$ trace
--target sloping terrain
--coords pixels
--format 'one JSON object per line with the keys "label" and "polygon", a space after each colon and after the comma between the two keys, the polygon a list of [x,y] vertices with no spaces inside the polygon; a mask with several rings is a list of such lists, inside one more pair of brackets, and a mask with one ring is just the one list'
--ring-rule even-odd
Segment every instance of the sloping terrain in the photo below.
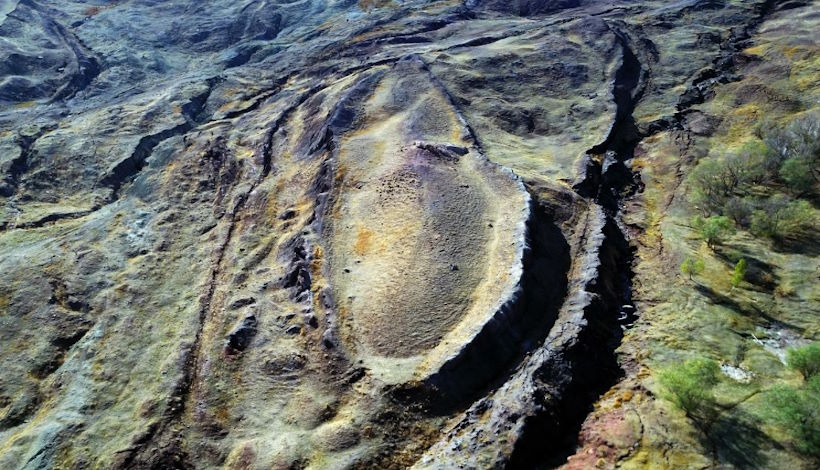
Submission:
{"label": "sloping terrain", "polygon": [[[818,339],[817,181],[790,195],[811,219],[797,236],[767,239],[739,218],[734,235],[703,241],[693,215],[716,216],[694,197],[696,167],[744,146],[771,140],[761,128],[784,129],[817,115],[819,3],[759,1],[600,2],[595,0],[445,1],[84,1],[0,0],[0,369],[0,468],[555,468],[710,468],[813,468],[815,456],[765,415],[773,383],[800,385],[802,379],[784,365],[788,349]],[[724,367],[714,393],[716,414],[705,421],[672,405],[662,371],[700,355]],[[749,185],[749,219],[783,191],[782,177]],[[694,280],[678,274],[681,261],[698,258]],[[751,267],[736,283],[731,271],[741,258]]]}

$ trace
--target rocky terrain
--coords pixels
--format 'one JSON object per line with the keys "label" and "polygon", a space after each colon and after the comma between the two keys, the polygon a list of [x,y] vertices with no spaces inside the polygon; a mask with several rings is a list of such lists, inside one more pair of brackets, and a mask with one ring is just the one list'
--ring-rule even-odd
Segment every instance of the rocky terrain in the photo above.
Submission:
{"label": "rocky terrain", "polygon": [[[798,195],[815,223],[785,244],[738,229],[719,243],[700,239],[692,217],[701,211],[687,176],[704,161],[763,138],[761,132],[816,118],[820,97],[820,3],[808,1],[395,0],[89,1],[0,0],[0,369],[0,469],[193,468],[816,468],[817,457],[765,414],[775,384],[802,384],[799,374],[785,366],[788,351],[820,337],[820,241],[817,237],[817,182]],[[714,396],[716,413],[706,422],[672,403],[661,373],[697,355],[722,366]],[[682,261],[695,256],[701,265],[692,282],[678,271]],[[751,267],[736,283],[731,270],[741,257]],[[757,182],[755,197],[786,189]]]}

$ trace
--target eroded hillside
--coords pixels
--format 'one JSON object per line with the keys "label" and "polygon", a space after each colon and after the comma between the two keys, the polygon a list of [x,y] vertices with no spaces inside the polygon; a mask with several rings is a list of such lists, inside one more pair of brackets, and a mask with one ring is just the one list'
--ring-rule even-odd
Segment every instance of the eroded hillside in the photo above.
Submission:
{"label": "eroded hillside", "polygon": [[[809,380],[786,367],[788,350],[816,341],[820,326],[818,290],[817,181],[799,177],[810,149],[795,155],[794,134],[818,118],[818,2],[731,1],[625,2],[523,0],[519,1],[72,1],[0,0],[0,367],[0,468],[615,468],[813,468],[818,454],[769,413],[781,384],[814,401]],[[775,155],[776,165],[731,187],[721,201],[698,199],[707,169],[732,155]],[[708,394],[709,414],[676,401],[669,371],[693,357],[720,364]],[[802,223],[785,236],[764,223],[761,213],[793,216],[799,208]],[[703,229],[726,215],[737,216],[717,239]],[[800,134],[807,149],[818,138],[816,128]]]}

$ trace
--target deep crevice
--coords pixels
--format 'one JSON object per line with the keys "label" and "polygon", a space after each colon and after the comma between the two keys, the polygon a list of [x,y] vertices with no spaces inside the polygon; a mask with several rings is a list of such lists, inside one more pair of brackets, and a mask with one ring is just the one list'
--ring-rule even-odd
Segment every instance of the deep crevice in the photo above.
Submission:
{"label": "deep crevice", "polygon": [[99,183],[111,189],[111,193],[108,198],[108,203],[114,202],[120,197],[119,193],[124,185],[133,181],[147,164],[147,160],[159,144],[166,140],[186,133],[205,120],[203,115],[207,101],[218,79],[212,78],[207,81],[207,88],[204,92],[194,96],[182,108],[182,113],[186,121],[172,128],[142,137],[129,157],[117,163]]}
{"label": "deep crevice", "polygon": [[[623,50],[623,61],[616,73],[613,95],[617,108],[615,122],[605,141],[589,150],[582,180],[574,186],[578,193],[599,205],[605,212],[604,240],[599,253],[600,266],[596,283],[591,287],[597,298],[585,309],[589,325],[582,331],[573,347],[564,352],[561,359],[546,364],[539,371],[543,388],[541,395],[543,402],[554,390],[562,390],[557,402],[542,403],[542,411],[528,420],[508,464],[507,468],[550,468],[562,465],[577,449],[577,440],[582,424],[601,395],[623,377],[623,371],[618,363],[615,351],[623,338],[623,330],[634,322],[637,313],[631,302],[634,250],[621,226],[619,214],[621,202],[642,189],[639,179],[626,164],[640,141],[656,132],[681,127],[684,113],[693,106],[709,99],[715,85],[736,80],[734,75],[735,61],[754,31],[776,7],[776,1],[768,0],[755,7],[756,18],[739,31],[733,30],[721,49],[721,54],[713,63],[714,68],[703,70],[682,96],[673,119],[657,120],[644,132],[639,131],[632,114],[644,90],[646,74],[631,47],[629,37],[623,30],[612,29]],[[566,377],[565,382],[556,384],[556,377]],[[553,444],[549,451],[544,451],[545,442]]]}
{"label": "deep crevice", "polygon": [[60,37],[71,50],[75,57],[77,62],[77,71],[66,84],[62,87],[50,98],[49,102],[53,103],[60,100],[64,100],[72,98],[79,92],[87,88],[103,70],[99,60],[93,56],[89,48],[83,44],[81,40],[56,21],[49,19],[48,22],[55,31],[56,35]]}
{"label": "deep crevice", "polygon": [[[632,49],[630,37],[622,30],[610,25],[622,52],[622,62],[616,73],[612,91],[616,109],[615,121],[605,140],[588,151],[584,179],[575,186],[577,192],[602,208],[605,215],[603,238],[598,254],[599,265],[595,280],[585,289],[595,296],[583,311],[587,323],[570,347],[560,352],[557,359],[546,362],[538,371],[535,378],[539,390],[540,412],[528,419],[508,463],[507,468],[549,468],[563,464],[576,448],[578,434],[585,419],[601,395],[624,376],[615,352],[623,337],[623,329],[634,321],[635,311],[631,303],[634,249],[618,223],[621,200],[641,189],[636,177],[626,165],[642,137],[634,120],[633,111],[643,92],[646,72]],[[551,446],[545,451],[545,443]]]}
{"label": "deep crevice", "polygon": [[523,256],[520,284],[516,293],[493,317],[459,354],[423,383],[415,383],[396,387],[390,393],[391,397],[401,403],[421,403],[428,414],[445,416],[462,409],[508,381],[528,355],[543,342],[555,321],[568,289],[568,274],[571,266],[570,247],[557,223],[554,212],[533,200],[530,207],[530,217],[527,222],[526,249]]}
{"label": "deep crevice", "polygon": [[55,128],[57,126],[50,126],[39,129],[34,135],[27,135],[19,134],[16,142],[20,149],[19,156],[11,160],[7,173],[0,186],[0,196],[5,197],[11,197],[16,193],[23,175],[29,168],[29,160],[34,153],[34,145],[38,139]]}
{"label": "deep crevice", "polygon": [[593,409],[593,405],[606,390],[624,376],[615,352],[623,336],[621,307],[631,301],[631,268],[624,269],[631,261],[632,249],[613,219],[608,218],[603,230],[605,240],[599,250],[600,267],[597,280],[587,290],[595,296],[586,308],[584,317],[588,323],[570,346],[539,368],[535,376],[538,402],[541,411],[525,421],[524,429],[507,464],[509,469],[553,468],[565,463],[567,458],[576,451],[578,433],[584,420]]}

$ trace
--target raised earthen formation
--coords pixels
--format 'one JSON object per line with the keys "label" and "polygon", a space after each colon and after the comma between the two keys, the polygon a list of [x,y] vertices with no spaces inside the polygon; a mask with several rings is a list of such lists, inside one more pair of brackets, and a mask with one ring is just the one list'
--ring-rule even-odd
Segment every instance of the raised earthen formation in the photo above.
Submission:
{"label": "raised earthen formation", "polygon": [[644,187],[633,159],[639,141],[681,125],[683,115],[723,80],[720,60],[735,61],[733,41],[748,41],[761,21],[778,11],[774,2],[449,1],[228,1],[108,2],[0,0],[0,369],[0,468],[545,468],[563,463],[593,402],[623,375],[614,351],[642,307],[632,295],[637,231],[623,217]]}

